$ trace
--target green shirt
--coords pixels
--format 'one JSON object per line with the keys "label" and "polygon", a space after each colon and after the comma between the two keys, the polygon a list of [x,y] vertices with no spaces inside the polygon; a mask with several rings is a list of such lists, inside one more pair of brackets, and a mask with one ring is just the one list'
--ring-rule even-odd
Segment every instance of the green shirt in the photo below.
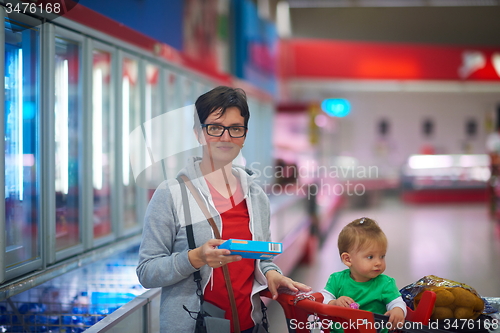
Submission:
{"label": "green shirt", "polygon": [[347,296],[351,298],[358,304],[360,309],[369,311],[380,314],[385,314],[387,311],[386,305],[397,298],[401,296],[394,279],[386,275],[382,274],[366,282],[355,282],[350,276],[350,270],[347,269],[342,271],[331,274],[327,283],[325,289],[331,293],[337,298],[343,296]]}
{"label": "green shirt", "polygon": [[[394,279],[386,275],[382,274],[366,282],[355,282],[350,276],[350,270],[348,269],[331,274],[325,288],[329,292],[334,295],[337,299],[342,296],[347,296],[353,299],[359,305],[359,309],[381,314],[384,314],[388,311],[386,305],[397,298],[401,296]],[[344,332],[341,330],[332,328],[331,332]],[[388,332],[384,328],[383,332]]]}

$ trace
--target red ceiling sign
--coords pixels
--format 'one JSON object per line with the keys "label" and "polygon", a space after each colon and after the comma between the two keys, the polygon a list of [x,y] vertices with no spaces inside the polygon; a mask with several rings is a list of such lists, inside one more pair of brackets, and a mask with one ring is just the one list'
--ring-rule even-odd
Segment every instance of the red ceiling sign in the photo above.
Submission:
{"label": "red ceiling sign", "polygon": [[496,81],[500,81],[500,49],[435,45],[362,42],[322,40],[291,39],[281,41],[280,50],[280,76],[286,78],[371,79],[422,80]]}

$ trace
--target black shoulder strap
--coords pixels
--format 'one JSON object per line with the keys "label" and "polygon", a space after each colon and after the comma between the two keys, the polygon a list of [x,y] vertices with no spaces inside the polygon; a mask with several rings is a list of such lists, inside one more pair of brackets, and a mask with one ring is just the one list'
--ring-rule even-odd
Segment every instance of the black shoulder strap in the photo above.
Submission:
{"label": "black shoulder strap", "polygon": [[[190,249],[195,249],[196,247],[193,231],[192,222],[189,206],[189,203],[187,195],[186,186],[183,179],[179,177],[176,178],[180,185],[182,199],[185,217],[186,228],[188,243]],[[201,275],[199,269],[193,273],[194,277],[194,281],[198,284],[198,289],[197,293],[200,297],[201,303],[203,303],[203,297],[201,287]]]}
{"label": "black shoulder strap", "polygon": [[192,221],[189,207],[189,203],[187,195],[186,186],[183,179],[179,177],[176,178],[180,185],[182,200],[185,218],[186,228],[189,247],[191,249],[195,249],[196,247],[193,231],[192,225]]}

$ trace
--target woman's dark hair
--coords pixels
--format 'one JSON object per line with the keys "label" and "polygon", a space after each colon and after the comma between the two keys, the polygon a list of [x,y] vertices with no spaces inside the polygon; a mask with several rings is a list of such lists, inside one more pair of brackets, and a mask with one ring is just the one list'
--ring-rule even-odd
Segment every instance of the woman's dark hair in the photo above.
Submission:
{"label": "woman's dark hair", "polygon": [[204,124],[209,115],[214,112],[219,112],[219,117],[223,116],[227,108],[236,107],[240,110],[240,114],[244,119],[244,125],[248,127],[248,123],[250,116],[246,94],[241,88],[233,88],[225,86],[219,86],[198,97],[195,103],[196,112],[194,116],[194,120],[195,127]]}

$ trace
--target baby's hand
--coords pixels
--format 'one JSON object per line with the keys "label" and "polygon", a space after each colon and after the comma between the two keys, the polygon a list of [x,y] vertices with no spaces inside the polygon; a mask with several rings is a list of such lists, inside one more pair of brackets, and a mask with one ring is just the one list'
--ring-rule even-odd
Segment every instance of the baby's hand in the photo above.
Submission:
{"label": "baby's hand", "polygon": [[332,300],[327,304],[333,305],[345,307],[349,308],[351,303],[354,303],[354,300],[351,298],[346,296],[342,296],[337,299],[333,300]]}
{"label": "baby's hand", "polygon": [[386,316],[389,316],[390,329],[392,330],[399,329],[403,328],[404,320],[405,322],[404,311],[399,307],[397,307],[385,313]]}

